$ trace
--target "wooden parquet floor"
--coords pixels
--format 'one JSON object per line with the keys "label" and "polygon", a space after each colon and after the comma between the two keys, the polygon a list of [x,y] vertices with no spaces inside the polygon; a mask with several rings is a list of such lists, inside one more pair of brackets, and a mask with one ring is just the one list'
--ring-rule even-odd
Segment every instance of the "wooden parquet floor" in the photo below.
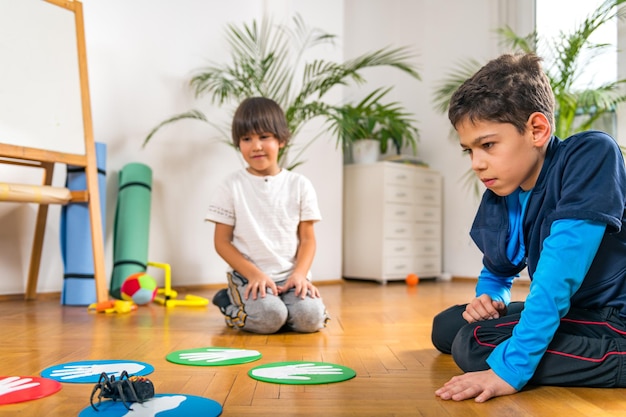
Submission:
{"label": "wooden parquet floor", "polygon": [[[45,368],[70,361],[113,359],[135,360],[151,363],[156,369],[150,376],[158,393],[181,393],[211,398],[223,405],[223,416],[325,416],[373,416],[481,417],[546,416],[555,417],[626,416],[626,389],[594,389],[549,387],[529,388],[516,395],[494,399],[484,404],[477,404],[470,400],[458,403],[439,400],[434,394],[435,389],[460,372],[451,358],[436,351],[430,341],[431,320],[435,314],[449,305],[467,301],[472,293],[474,282],[457,281],[448,282],[423,281],[416,287],[408,287],[402,283],[390,283],[384,286],[372,282],[348,281],[319,286],[332,318],[325,330],[314,334],[283,333],[274,335],[259,335],[242,333],[226,328],[219,312],[213,305],[205,308],[178,307],[167,309],[157,304],[140,307],[136,312],[120,315],[90,314],[84,307],[61,307],[57,298],[46,296],[35,302],[0,301],[0,315],[3,319],[3,330],[0,342],[0,376],[37,375]],[[265,363],[294,360],[321,361],[340,364],[354,369],[358,376],[345,382],[323,385],[279,385],[252,380],[247,374],[249,368]],[[89,402],[92,384],[63,384],[62,390],[52,396],[28,402],[0,406],[0,416],[76,416]],[[233,347],[259,350],[263,356],[259,361],[240,365],[213,367],[199,367],[179,365],[166,361],[165,356],[172,351],[209,346]],[[528,289],[527,284],[515,284],[514,299],[523,299]],[[216,292],[217,287],[193,292],[209,298]]]}

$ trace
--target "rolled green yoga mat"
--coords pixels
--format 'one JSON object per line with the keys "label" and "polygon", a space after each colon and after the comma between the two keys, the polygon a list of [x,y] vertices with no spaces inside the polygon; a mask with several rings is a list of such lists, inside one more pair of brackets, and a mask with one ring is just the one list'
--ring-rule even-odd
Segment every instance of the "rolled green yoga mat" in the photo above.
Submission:
{"label": "rolled green yoga mat", "polygon": [[118,198],[114,222],[113,239],[113,270],[110,285],[110,295],[116,298],[121,298],[120,289],[125,279],[131,274],[145,271],[147,267],[148,255],[151,197],[152,177],[152,170],[146,165],[139,163],[129,163],[123,167],[119,174]]}

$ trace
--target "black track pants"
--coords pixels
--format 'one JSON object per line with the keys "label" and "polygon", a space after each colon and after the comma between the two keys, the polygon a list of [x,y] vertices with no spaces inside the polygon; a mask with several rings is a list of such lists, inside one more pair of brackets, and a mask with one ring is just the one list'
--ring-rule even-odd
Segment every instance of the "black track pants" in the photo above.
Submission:
{"label": "black track pants", "polygon": [[[600,387],[626,387],[626,323],[612,307],[599,310],[572,309],[563,319],[555,335],[529,384],[542,385]],[[453,306],[435,317],[433,322],[432,341],[436,348],[444,353],[452,353],[454,360],[464,372],[484,370],[489,368],[486,361],[492,350],[501,342],[511,337],[514,326],[518,321],[524,303],[511,303],[507,315],[495,320],[488,320],[469,324],[461,317],[466,305]]]}

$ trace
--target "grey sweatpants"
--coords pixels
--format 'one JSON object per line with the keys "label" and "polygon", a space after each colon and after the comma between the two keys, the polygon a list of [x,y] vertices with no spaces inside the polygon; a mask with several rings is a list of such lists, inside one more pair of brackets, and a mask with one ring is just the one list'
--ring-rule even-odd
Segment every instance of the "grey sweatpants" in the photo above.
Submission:
{"label": "grey sweatpants", "polygon": [[[244,296],[248,283],[247,279],[238,273],[227,273],[228,285],[228,292],[231,302],[225,309],[224,313],[226,324],[230,327],[255,333],[266,334],[275,333],[285,326],[291,330],[304,333],[312,333],[324,328],[329,318],[321,298],[313,298],[308,295],[304,300],[295,295],[295,289],[291,289],[286,293],[274,296],[269,289],[264,299],[259,296],[254,301],[251,296],[246,300]],[[285,284],[283,281],[275,283],[279,286]]]}

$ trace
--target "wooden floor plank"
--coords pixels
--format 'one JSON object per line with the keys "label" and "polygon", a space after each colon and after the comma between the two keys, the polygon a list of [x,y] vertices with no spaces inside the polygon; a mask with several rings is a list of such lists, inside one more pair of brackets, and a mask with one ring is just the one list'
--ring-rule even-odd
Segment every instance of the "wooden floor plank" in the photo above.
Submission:
{"label": "wooden floor plank", "polygon": [[[0,340],[0,373],[6,375],[39,375],[43,369],[66,362],[94,359],[144,360],[156,368],[150,376],[158,393],[183,393],[211,398],[223,406],[225,417],[259,416],[390,417],[414,416],[435,417],[470,417],[474,416],[515,417],[543,416],[560,417],[598,416],[614,417],[626,415],[626,389],[601,389],[542,387],[529,389],[515,395],[495,399],[481,405],[469,400],[460,403],[441,401],[434,394],[435,390],[460,371],[450,356],[439,354],[430,343],[432,316],[450,305],[467,301],[473,292],[474,282],[422,282],[416,287],[408,287],[402,283],[390,283],[385,286],[370,282],[348,281],[319,287],[332,318],[326,329],[314,334],[281,333],[273,336],[241,333],[226,327],[217,308],[211,306],[199,308],[177,307],[168,309],[156,304],[140,307],[136,312],[122,315],[89,314],[84,307],[62,307],[56,299],[46,298],[36,302],[0,301],[0,314],[3,318],[3,336]],[[279,385],[254,380],[246,374],[252,367],[268,363],[294,360],[320,361],[340,364],[356,370],[356,377],[345,382],[323,385]],[[49,397],[23,403],[0,406],[1,416],[73,416],[89,404],[92,385],[64,383],[61,391]],[[164,357],[172,351],[210,346],[255,349],[262,353],[261,359],[252,363],[223,367],[185,366],[168,362]],[[515,284],[513,299],[523,299],[528,291],[528,284]],[[217,289],[206,289],[193,293],[210,298]]]}

